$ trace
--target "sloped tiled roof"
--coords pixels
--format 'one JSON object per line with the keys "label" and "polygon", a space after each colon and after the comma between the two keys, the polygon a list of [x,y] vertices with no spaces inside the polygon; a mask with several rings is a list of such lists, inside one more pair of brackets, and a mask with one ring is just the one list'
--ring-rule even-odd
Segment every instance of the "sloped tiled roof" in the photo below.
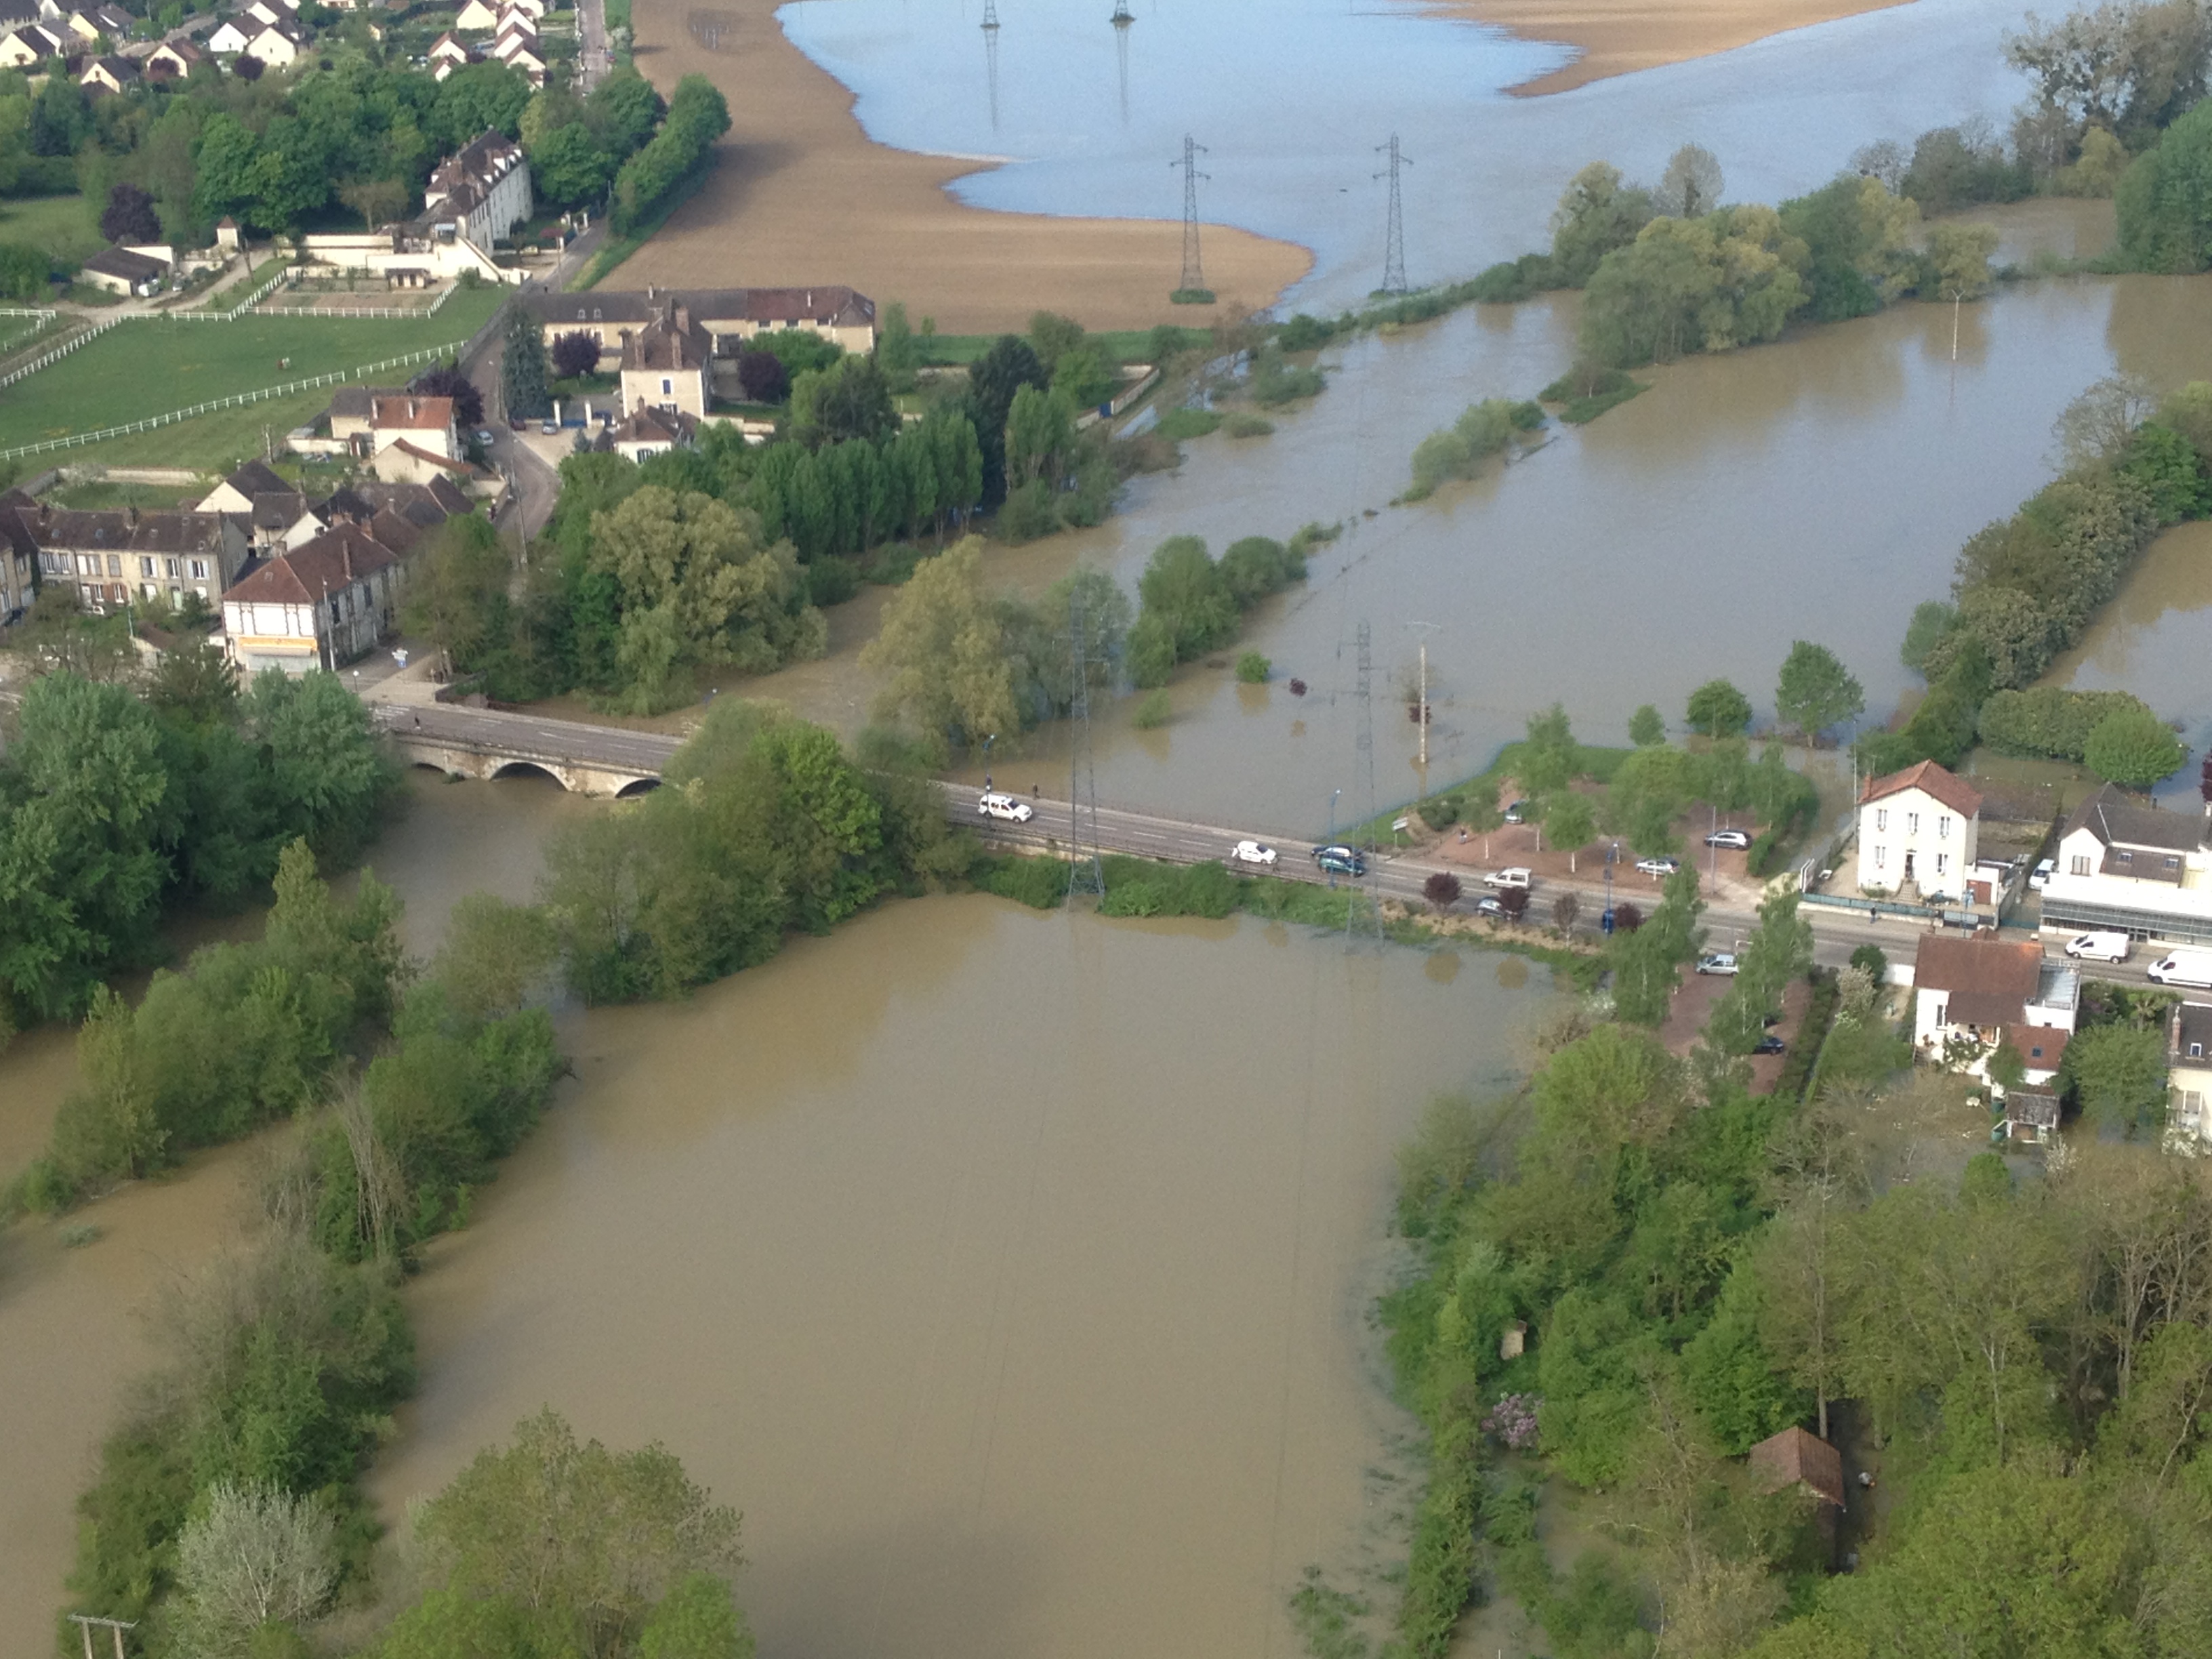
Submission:
{"label": "sloped tiled roof", "polygon": [[1844,1506],[1846,1496],[1839,1452],[1834,1446],[1798,1426],[1793,1425],[1750,1448],[1747,1462],[1765,1491],[1773,1492],[1794,1485],[1802,1485],[1819,1499],[1839,1508]]}
{"label": "sloped tiled roof", "polygon": [[1924,760],[1901,771],[1869,781],[1860,798],[1863,805],[1911,789],[1919,789],[1968,818],[1978,816],[1984,798],[1958,776],[1932,760]]}
{"label": "sloped tiled roof", "polygon": [[2061,838],[2087,827],[2106,847],[2146,848],[2174,852],[2192,852],[2203,844],[2205,823],[2197,814],[2165,811],[2131,797],[2108,782],[2082,801],[2069,817]]}
{"label": "sloped tiled roof", "polygon": [[2000,1026],[2021,1020],[2026,1005],[2037,996],[2042,980],[2043,947],[2037,940],[2006,941],[1984,930],[1966,936],[1931,932],[1921,939],[1915,963],[1915,988],[1948,993],[1950,1023]]}
{"label": "sloped tiled roof", "polygon": [[398,562],[396,556],[362,528],[342,524],[287,553],[273,556],[244,576],[222,595],[225,601],[267,604],[303,604],[319,601],[325,593],[337,593]]}
{"label": "sloped tiled roof", "polygon": [[2059,1066],[2071,1035],[2062,1029],[2016,1024],[2006,1027],[2004,1039],[2031,1071],[2054,1071]]}
{"label": "sloped tiled roof", "polygon": [[428,397],[402,392],[374,396],[370,422],[377,428],[439,431],[453,426],[454,419],[454,403],[451,397]]}

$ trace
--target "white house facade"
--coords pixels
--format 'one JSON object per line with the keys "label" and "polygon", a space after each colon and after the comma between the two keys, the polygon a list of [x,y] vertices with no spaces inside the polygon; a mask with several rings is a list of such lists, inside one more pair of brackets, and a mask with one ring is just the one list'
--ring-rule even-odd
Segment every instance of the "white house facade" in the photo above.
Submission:
{"label": "white house facade", "polygon": [[2212,848],[2207,848],[2207,817],[2196,812],[2166,811],[2107,784],[2080,804],[2063,828],[2043,896],[2043,924],[2048,929],[2111,931],[2186,944],[2212,944]]}
{"label": "white house facade", "polygon": [[1857,825],[1858,880],[1864,892],[1905,896],[1910,888],[1925,902],[1962,896],[1978,860],[1978,820],[1983,798],[1970,785],[1933,761],[1924,761],[1905,770],[1869,781],[1861,793]]}
{"label": "white house facade", "polygon": [[447,226],[488,253],[495,240],[506,237],[514,225],[530,219],[533,202],[530,171],[521,149],[497,131],[488,131],[440,165],[431,174],[425,191],[424,220],[437,230]]}

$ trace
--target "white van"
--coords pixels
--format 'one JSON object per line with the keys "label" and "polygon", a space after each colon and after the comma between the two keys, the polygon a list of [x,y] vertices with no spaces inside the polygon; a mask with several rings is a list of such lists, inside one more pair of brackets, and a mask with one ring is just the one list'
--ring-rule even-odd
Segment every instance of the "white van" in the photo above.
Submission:
{"label": "white van", "polygon": [[2202,950],[2177,950],[2147,969],[2147,976],[2155,983],[2212,989],[2212,951]]}
{"label": "white van", "polygon": [[1031,806],[1006,794],[999,793],[986,793],[980,797],[978,811],[981,816],[1014,823],[1027,823],[1034,817]]}
{"label": "white van", "polygon": [[2117,932],[2090,932],[2071,939],[2063,947],[2065,954],[2074,957],[2117,963],[2125,960],[2131,948],[2131,939],[2126,933]]}

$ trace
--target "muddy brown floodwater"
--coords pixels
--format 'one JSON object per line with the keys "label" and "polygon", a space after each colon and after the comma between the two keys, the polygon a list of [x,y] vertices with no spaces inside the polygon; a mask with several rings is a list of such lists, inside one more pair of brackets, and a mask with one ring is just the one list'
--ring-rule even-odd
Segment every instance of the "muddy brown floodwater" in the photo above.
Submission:
{"label": "muddy brown floodwater", "polygon": [[1347,954],[1339,939],[1257,924],[1105,922],[975,896],[899,903],[676,1006],[595,1012],[568,1029],[580,1077],[478,1204],[471,1229],[441,1243],[415,1291],[424,1384],[374,1484],[388,1519],[545,1403],[611,1444],[660,1439],[747,1521],[743,1599],[768,1653],[1023,1659],[1144,1653],[1294,1654],[1283,1600],[1307,1562],[1380,1565],[1404,1487],[1379,1476],[1407,1426],[1386,1399],[1369,1316],[1385,1272],[1393,1152],[1429,1093],[1502,1073],[1508,1031],[1548,990],[1507,988],[1485,958],[1455,974],[1415,951]]}

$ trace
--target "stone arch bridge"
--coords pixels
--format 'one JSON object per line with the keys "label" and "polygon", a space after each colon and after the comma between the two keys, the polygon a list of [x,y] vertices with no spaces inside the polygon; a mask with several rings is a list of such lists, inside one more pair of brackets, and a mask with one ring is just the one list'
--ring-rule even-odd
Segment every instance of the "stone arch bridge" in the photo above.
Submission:
{"label": "stone arch bridge", "polygon": [[682,740],[665,734],[543,719],[536,716],[434,704],[424,706],[382,704],[374,708],[374,718],[404,760],[455,775],[483,779],[534,770],[550,776],[571,792],[597,797],[634,796],[658,786],[664,767]]}

